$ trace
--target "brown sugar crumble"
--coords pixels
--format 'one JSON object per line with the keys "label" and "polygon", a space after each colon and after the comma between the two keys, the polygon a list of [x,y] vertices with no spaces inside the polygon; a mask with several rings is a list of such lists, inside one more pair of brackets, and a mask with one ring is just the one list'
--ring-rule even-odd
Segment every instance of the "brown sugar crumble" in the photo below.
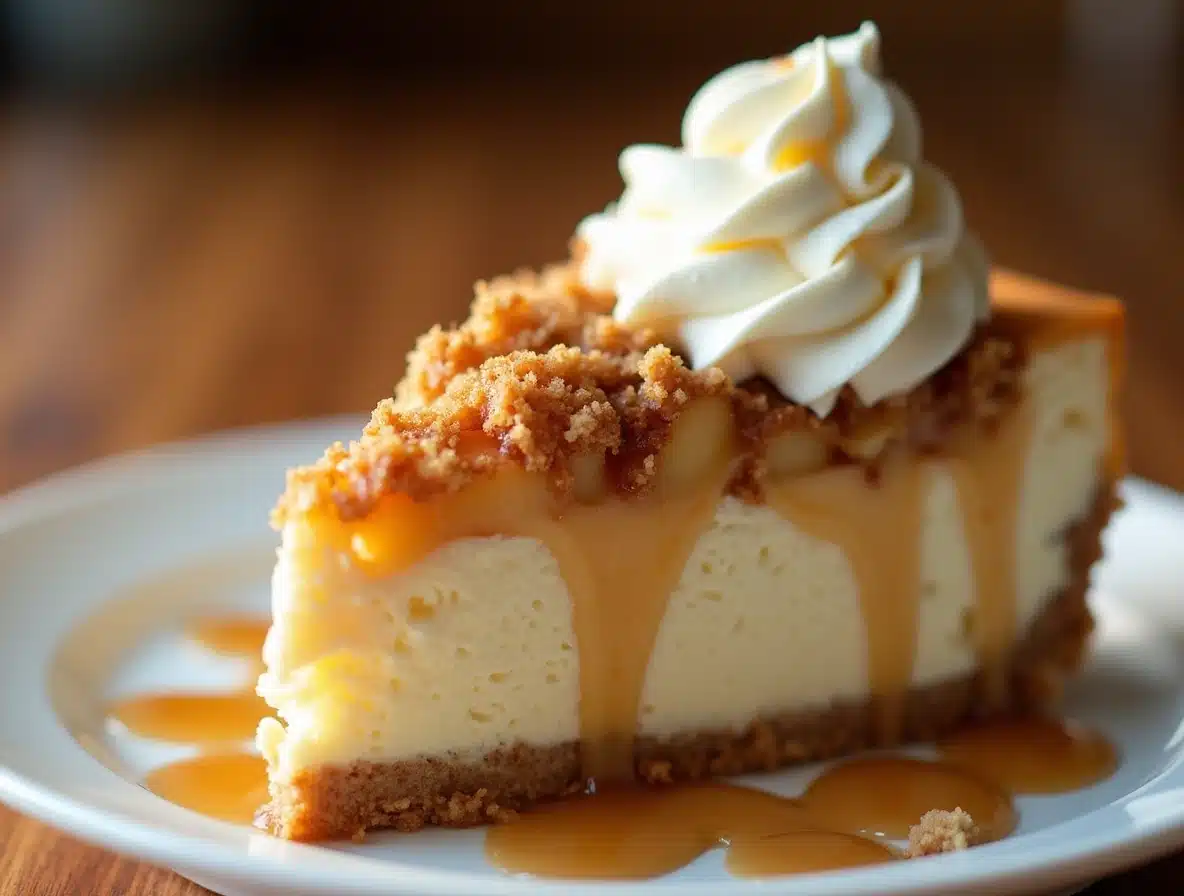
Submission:
{"label": "brown sugar crumble", "polygon": [[952,811],[934,809],[923,815],[919,822],[910,828],[906,853],[909,859],[968,849],[979,841],[980,833],[970,814],[960,808],[956,808]]}
{"label": "brown sugar crumble", "polygon": [[538,272],[524,272],[478,284],[469,318],[454,328],[436,327],[419,339],[394,397],[380,402],[358,441],[332,446],[316,464],[293,470],[272,521],[279,526],[290,516],[321,510],[346,519],[362,518],[386,494],[402,492],[417,500],[460,488],[473,478],[507,464],[548,475],[560,495],[572,487],[572,460],[583,455],[603,454],[610,483],[623,495],[643,493],[654,479],[658,457],[678,416],[695,398],[722,397],[731,402],[741,452],[729,491],[747,500],[760,501],[765,473],[765,449],[772,438],[790,432],[804,432],[821,441],[833,463],[862,463],[874,477],[879,457],[896,444],[918,452],[939,452],[955,429],[970,424],[991,428],[1002,412],[1018,400],[1025,359],[1021,346],[1002,328],[982,327],[954,359],[910,392],[866,407],[848,387],[825,420],[786,399],[761,379],[735,384],[717,367],[694,372],[651,329],[630,329],[611,318],[612,297],[591,293],[579,284],[574,261]]}
{"label": "brown sugar crumble", "polygon": [[573,266],[556,264],[540,272],[526,271],[477,283],[469,317],[451,330],[437,325],[420,337],[407,359],[407,372],[397,388],[396,398],[400,406],[422,405],[442,395],[453,378],[477,367],[490,358],[518,351],[545,352],[556,345],[566,345],[586,352],[597,351],[624,360],[635,359],[660,341],[653,330],[632,330],[616,322],[609,313],[613,300],[582,289]]}

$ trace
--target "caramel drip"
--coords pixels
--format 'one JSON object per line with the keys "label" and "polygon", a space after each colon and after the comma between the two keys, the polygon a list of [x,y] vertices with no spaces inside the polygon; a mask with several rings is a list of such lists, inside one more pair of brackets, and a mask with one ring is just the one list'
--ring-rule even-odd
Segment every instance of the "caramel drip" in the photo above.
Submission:
{"label": "caramel drip", "polygon": [[[204,744],[246,741],[253,738],[260,720],[271,713],[266,703],[251,690],[219,694],[166,692],[141,695],[117,701],[108,709],[108,717],[128,731],[142,737],[178,743],[197,743]],[[190,639],[220,654],[260,660],[263,641],[269,626],[268,620],[249,617],[228,616],[202,619],[190,627],[187,634]]]}
{"label": "caramel drip", "polygon": [[871,757],[847,761],[833,767],[814,780],[802,797],[803,806],[832,830],[898,839],[907,837],[911,825],[932,809],[952,810],[960,808],[968,812],[978,826],[981,838],[988,841],[1002,838],[1014,829],[1017,817],[1008,794],[1003,788],[972,773],[946,764],[902,757]]}
{"label": "caramel drip", "polygon": [[486,851],[489,861],[506,871],[567,878],[640,879],[655,877],[676,870],[710,849],[769,836],[813,829],[815,822],[796,801],[746,788],[715,783],[682,787],[613,789],[593,796],[581,796],[540,808],[487,832]]}
{"label": "caramel drip", "polygon": [[257,810],[268,800],[266,765],[261,757],[245,753],[220,753],[199,756],[165,765],[150,772],[143,783],[146,788],[161,797],[183,807],[217,819],[241,823],[251,823]]}
{"label": "caramel drip", "polygon": [[880,864],[900,858],[899,854],[888,845],[866,837],[839,832],[810,830],[737,841],[732,844],[727,853],[726,866],[731,873],[740,877],[767,877],[816,872]]}
{"label": "caramel drip", "polygon": [[220,654],[257,658],[261,655],[264,641],[270,624],[269,620],[250,617],[215,617],[200,620],[191,627],[188,634],[191,639]]}
{"label": "caramel drip", "polygon": [[904,838],[924,814],[935,808],[964,808],[979,825],[983,839],[999,839],[1013,830],[1017,817],[1007,792],[969,772],[949,765],[904,758],[873,758],[840,764],[817,778],[800,800],[721,783],[629,789],[582,796],[538,808],[505,825],[489,830],[486,841],[487,858],[504,871],[567,878],[643,879],[675,871],[711,848],[728,848],[727,867],[738,876],[764,877],[894,861],[899,853],[876,837]]}
{"label": "caramel drip", "polygon": [[1042,718],[996,720],[960,731],[940,741],[938,747],[945,761],[953,765],[973,770],[1018,794],[1054,794],[1067,792],[1091,785],[1107,778],[1117,769],[1119,759],[1116,748],[1103,736],[1071,721]]}
{"label": "caramel drip", "polygon": [[580,708],[582,765],[584,778],[601,784],[633,778],[633,752],[644,680],[652,650],[666,607],[698,538],[711,521],[726,474],[722,469],[710,478],[707,488],[687,495],[661,496],[571,508],[560,523],[564,533],[537,531],[533,533],[548,546],[559,563],[572,600],[574,624],[579,651],[581,698]]}
{"label": "caramel drip", "polygon": [[[906,458],[890,462],[880,471],[879,482],[868,482],[861,468],[833,468],[811,475],[774,482],[767,487],[767,502],[806,534],[839,547],[850,565],[857,584],[867,640],[868,686],[874,701],[876,732],[881,744],[897,743],[902,731],[901,705],[911,683],[919,621],[921,542],[929,463]],[[975,440],[960,453],[938,463],[951,472],[957,490],[975,586],[975,605],[971,634],[982,672],[985,702],[1000,708],[1006,700],[1008,659],[1016,640],[1017,562],[1019,507],[1032,431],[1031,412],[1022,402],[1004,421],[993,436]]]}
{"label": "caramel drip", "polygon": [[792,524],[813,537],[837,546],[843,551],[855,577],[867,638],[868,689],[873,698],[877,734],[881,743],[894,743],[900,738],[902,701],[910,686],[919,618],[920,580],[920,543],[926,474],[924,466],[908,460],[886,466],[877,483],[869,483],[862,468],[841,466],[798,478],[790,478],[767,486],[766,501]]}
{"label": "caramel drip", "polygon": [[223,694],[169,693],[143,695],[115,702],[109,710],[109,717],[132,733],[143,737],[178,743],[223,743],[250,740],[254,735],[261,719],[272,713],[265,702],[252,692]]}
{"label": "caramel drip", "polygon": [[[262,718],[272,713],[268,705],[252,691],[224,693],[151,693],[116,701],[110,708],[108,717],[131,733],[147,738],[206,746],[251,740]],[[268,797],[266,765],[261,757],[245,752],[217,752],[200,755],[159,767],[148,774],[143,785],[162,798],[202,814],[232,822],[250,823]],[[230,616],[201,619],[188,630],[187,637],[222,655],[259,659],[269,622],[263,619]]]}
{"label": "caramel drip", "polygon": [[970,629],[981,671],[982,696],[988,708],[1001,709],[1007,700],[1009,658],[1017,637],[1017,545],[1019,533],[1019,507],[1032,431],[1032,414],[1023,402],[1004,419],[993,437],[977,440],[966,451],[950,459],[947,464],[956,484],[966,541],[969,548],[975,588],[975,608]]}
{"label": "caramel drip", "polygon": [[594,503],[558,502],[543,477],[511,468],[454,494],[421,505],[400,497],[351,529],[350,540],[355,555],[376,576],[407,568],[441,545],[459,538],[492,534],[533,538],[544,544],[556,561],[571,597],[575,637],[579,649],[581,752],[584,778],[601,784],[633,778],[633,749],[646,670],[660,623],[695,543],[709,525],[730,472],[732,449],[730,442],[731,412],[727,403],[708,400],[689,407],[677,421],[671,443],[682,453],[658,458],[659,478],[651,494],[627,499],[604,498]]}

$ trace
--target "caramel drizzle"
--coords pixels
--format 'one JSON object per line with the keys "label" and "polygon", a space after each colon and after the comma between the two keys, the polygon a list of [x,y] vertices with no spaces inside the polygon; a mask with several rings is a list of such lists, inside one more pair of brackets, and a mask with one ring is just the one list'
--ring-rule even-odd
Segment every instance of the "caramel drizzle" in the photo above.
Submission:
{"label": "caramel drizzle", "polygon": [[1033,429],[1032,413],[1023,401],[1002,422],[992,438],[973,446],[947,463],[957,488],[965,536],[970,552],[976,602],[970,629],[981,671],[980,679],[983,699],[991,709],[1003,709],[1006,702],[1010,653],[1017,636],[1017,545],[1019,533],[1019,507]]}
{"label": "caramel drizzle", "polygon": [[[142,786],[170,802],[217,819],[239,823],[250,823],[268,796],[266,764],[262,757],[241,749],[218,749],[251,738],[262,718],[271,714],[267,705],[252,690],[223,693],[146,693],[114,702],[108,710],[108,717],[134,735],[170,742],[199,745],[209,751],[153,769],[145,778]],[[269,620],[247,617],[215,617],[195,622],[186,633],[190,639],[222,655],[258,661]]]}
{"label": "caramel drizzle", "polygon": [[217,819],[244,824],[251,823],[260,807],[268,800],[266,765],[262,757],[242,752],[230,752],[199,755],[162,766],[149,773],[144,780],[144,787],[172,803]]}
{"label": "caramel drizzle", "polygon": [[866,634],[869,691],[872,695],[877,738],[883,745],[898,742],[902,733],[902,705],[912,683],[922,590],[921,559],[925,497],[935,466],[949,470],[954,480],[975,582],[975,605],[970,632],[980,667],[984,700],[995,710],[1006,703],[1008,659],[1016,638],[1017,554],[1019,507],[1032,429],[1029,409],[1022,404],[1012,412],[993,435],[938,463],[908,458],[890,459],[880,471],[877,482],[869,482],[859,468],[835,468],[769,485],[766,501],[799,529],[842,550],[855,576]]}
{"label": "caramel drizzle", "polygon": [[709,849],[728,847],[727,868],[738,876],[762,876],[896,859],[893,848],[856,835],[820,829],[818,819],[800,801],[730,784],[706,783],[691,786],[612,789],[594,796],[581,796],[541,807],[508,824],[492,828],[486,836],[486,854],[491,863],[505,871],[550,877],[631,880],[652,878],[681,868]]}
{"label": "caramel drizzle", "polygon": [[920,570],[920,540],[927,469],[906,458],[882,471],[878,483],[868,483],[863,470],[855,467],[834,468],[769,485],[766,501],[797,528],[816,538],[839,547],[850,565],[857,585],[867,641],[869,691],[871,695],[878,742],[888,744],[899,741],[903,700],[910,688],[919,618]]}
{"label": "caramel drizzle", "polygon": [[[689,496],[666,498],[656,495],[629,502],[574,508],[563,520],[564,538],[551,531],[543,539],[557,559],[571,595],[580,659],[581,702],[580,706],[582,775],[594,785],[631,780],[634,774],[633,750],[646,671],[669,595],[673,593],[695,543],[715,511],[717,490],[713,489]],[[588,544],[599,545],[594,559],[585,548]],[[719,471],[713,477],[722,481],[727,471]]]}
{"label": "caramel drizzle", "polygon": [[1041,718],[1008,719],[1004,718],[957,731],[938,741],[938,751],[946,764],[967,770],[996,782],[1014,793],[1040,795],[1063,793],[1089,786],[1110,776],[1118,767],[1119,755],[1115,746],[1099,733],[1072,721]]}
{"label": "caramel drizzle", "polygon": [[109,708],[109,717],[131,733],[142,737],[177,743],[228,743],[248,741],[253,738],[261,719],[271,714],[268,705],[251,690],[233,693],[155,693],[136,696],[116,702]]}
{"label": "caramel drizzle", "polygon": [[961,829],[967,845],[999,840],[1013,832],[1018,819],[1011,793],[1056,793],[1077,789],[1108,777],[1116,766],[1116,752],[1100,735],[1070,723],[1032,719],[996,721],[961,733],[940,744],[945,761],[876,755],[843,761],[816,777],[799,798],[788,798],[731,784],[716,782],[657,788],[632,787],[540,806],[518,819],[490,830],[486,839],[486,858],[504,871],[562,878],[641,879],[676,871],[710,849],[725,848],[727,870],[740,877],[768,877],[887,862],[902,857],[886,839],[898,840],[926,831],[923,820],[933,809],[968,814],[969,828]]}
{"label": "caramel drizzle", "polygon": [[205,619],[196,622],[188,633],[190,638],[213,652],[230,656],[238,656],[250,659],[258,659],[262,653],[264,641],[270,626],[270,620],[246,616],[230,616]]}

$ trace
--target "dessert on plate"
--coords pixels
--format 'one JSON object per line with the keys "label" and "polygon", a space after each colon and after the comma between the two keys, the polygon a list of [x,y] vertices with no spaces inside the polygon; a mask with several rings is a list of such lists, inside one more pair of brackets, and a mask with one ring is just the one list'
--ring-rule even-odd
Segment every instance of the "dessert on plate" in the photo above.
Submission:
{"label": "dessert on plate", "polygon": [[580,224],[568,262],[479,284],[469,319],[420,338],[395,396],[380,403],[360,438],[291,473],[272,520],[282,533],[260,693],[278,713],[258,730],[272,794],[263,816],[279,835],[300,840],[356,835],[369,828],[480,824],[595,782],[690,780],[761,769],[936,736],[980,715],[1047,707],[1079,662],[1092,625],[1084,594],[1122,465],[1115,396],[1121,363],[1122,306],[1007,274],[992,274],[949,179],[923,159],[917,114],[907,97],[880,73],[879,35],[869,24],[852,35],[809,43],[784,57],[741,64],[709,80],[685,110],[681,147],[633,146],[621,155],[624,195]]}

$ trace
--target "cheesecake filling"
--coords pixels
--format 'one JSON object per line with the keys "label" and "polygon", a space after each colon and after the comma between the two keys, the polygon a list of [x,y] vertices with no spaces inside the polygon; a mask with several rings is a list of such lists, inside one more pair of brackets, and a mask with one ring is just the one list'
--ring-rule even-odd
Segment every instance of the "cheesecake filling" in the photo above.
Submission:
{"label": "cheesecake filling", "polygon": [[559,507],[541,477],[514,471],[492,476],[448,497],[420,503],[392,495],[366,520],[350,523],[311,516],[288,521],[272,591],[276,624],[268,636],[260,692],[279,713],[260,728],[259,743],[277,781],[311,766],[446,755],[474,760],[503,745],[581,742],[585,775],[601,780],[630,775],[632,738],[742,726],[760,715],[876,696],[881,735],[889,740],[900,718],[894,708],[908,688],[998,666],[1015,640],[1068,577],[1062,530],[1084,514],[1100,481],[1108,438],[1106,357],[1103,340],[1078,340],[1045,347],[1028,362],[1023,404],[995,434],[948,456],[886,463],[875,486],[855,467],[829,467],[773,480],[764,506],[723,496],[733,456],[728,406],[705,399],[680,416],[652,495],[631,499],[597,498],[595,458],[582,466],[582,501]]}

